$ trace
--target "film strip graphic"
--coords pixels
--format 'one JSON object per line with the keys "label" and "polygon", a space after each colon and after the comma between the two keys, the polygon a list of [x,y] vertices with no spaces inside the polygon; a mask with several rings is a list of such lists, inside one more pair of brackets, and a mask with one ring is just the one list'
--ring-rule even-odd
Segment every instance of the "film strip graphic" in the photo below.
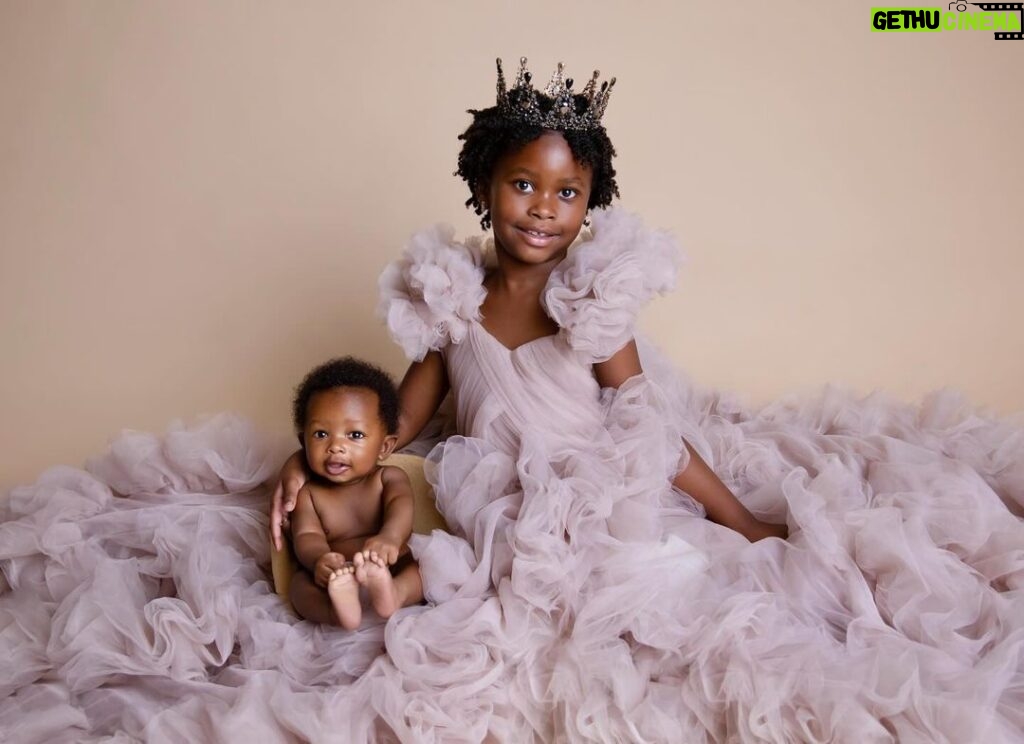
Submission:
{"label": "film strip graphic", "polygon": [[[969,4],[980,8],[984,11],[1015,11],[1021,14],[1022,25],[1024,25],[1024,3],[970,3]],[[1024,32],[1020,31],[1008,32],[1002,32],[996,31],[994,35],[995,40],[1024,40]],[[956,3],[957,7],[962,4],[967,5],[968,3]]]}

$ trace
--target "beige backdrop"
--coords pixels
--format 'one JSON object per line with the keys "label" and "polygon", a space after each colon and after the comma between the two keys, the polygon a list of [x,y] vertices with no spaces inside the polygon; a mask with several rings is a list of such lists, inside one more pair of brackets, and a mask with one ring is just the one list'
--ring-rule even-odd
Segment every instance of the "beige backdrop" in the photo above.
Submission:
{"label": "beige backdrop", "polygon": [[412,231],[435,221],[452,221],[464,233],[475,229],[461,183],[451,176],[467,109],[493,102],[493,57],[528,55],[540,79],[562,58],[578,80],[595,66],[620,78],[605,121],[617,147],[623,205],[678,233],[691,260],[678,292],[647,311],[642,324],[698,383],[734,391],[753,403],[835,382],[863,393],[881,388],[909,401],[943,385],[964,390],[972,401],[1008,414],[1024,408],[1022,256],[1024,42],[994,42],[990,33],[871,34],[868,2],[488,2],[170,2],[1,0],[0,15],[0,311],[2,315],[2,485],[24,482],[52,463],[79,464],[122,428],[162,429],[174,418],[237,410],[269,429],[287,430],[290,389],[310,366],[336,353],[357,352],[400,374],[405,364],[374,316],[376,275]]}

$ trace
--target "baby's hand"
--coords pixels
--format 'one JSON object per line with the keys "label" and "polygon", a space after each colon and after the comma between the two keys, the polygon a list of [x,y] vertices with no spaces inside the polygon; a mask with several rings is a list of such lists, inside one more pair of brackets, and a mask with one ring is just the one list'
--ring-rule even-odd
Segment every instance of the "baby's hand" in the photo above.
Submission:
{"label": "baby's hand", "polygon": [[315,565],[314,578],[315,583],[322,588],[326,588],[330,578],[333,573],[345,566],[346,562],[344,555],[336,552],[328,552],[321,556],[317,561]]}
{"label": "baby's hand", "polygon": [[366,540],[363,546],[363,551],[364,556],[368,556],[373,551],[389,565],[394,565],[398,558],[401,545],[389,537],[384,535],[377,535]]}

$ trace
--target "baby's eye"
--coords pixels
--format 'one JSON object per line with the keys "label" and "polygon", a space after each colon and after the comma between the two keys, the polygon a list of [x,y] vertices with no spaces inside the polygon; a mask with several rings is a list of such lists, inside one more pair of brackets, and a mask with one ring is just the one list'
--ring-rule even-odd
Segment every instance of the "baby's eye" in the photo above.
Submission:
{"label": "baby's eye", "polygon": [[350,433],[350,437],[354,439],[361,439],[365,438],[365,434],[360,431],[354,431]]}
{"label": "baby's eye", "polygon": [[569,199],[574,198],[579,193],[575,188],[563,188],[560,192],[561,198]]}
{"label": "baby's eye", "polygon": [[328,433],[324,430],[317,430],[313,432],[313,439],[323,439],[327,437]]}
{"label": "baby's eye", "polygon": [[524,193],[528,193],[532,192],[533,187],[530,182],[522,179],[517,179],[514,183],[514,187],[519,191]]}

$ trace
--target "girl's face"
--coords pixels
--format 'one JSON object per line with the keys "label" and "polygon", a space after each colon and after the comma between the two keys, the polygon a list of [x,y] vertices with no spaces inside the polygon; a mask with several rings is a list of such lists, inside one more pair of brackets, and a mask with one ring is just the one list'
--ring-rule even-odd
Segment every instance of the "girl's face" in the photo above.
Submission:
{"label": "girl's face", "polygon": [[528,264],[541,264],[551,261],[560,261],[579,233],[586,215],[592,181],[592,169],[576,161],[568,144],[560,133],[548,131],[520,149],[505,155],[497,161],[486,195],[492,222],[496,249],[514,260]]}
{"label": "girl's face", "polygon": [[374,391],[364,388],[341,387],[320,391],[312,395],[308,403],[303,442],[308,465],[315,474],[332,483],[341,484],[358,482],[375,470],[378,462],[389,454],[394,446],[396,437],[388,434],[380,417],[378,396]]}

